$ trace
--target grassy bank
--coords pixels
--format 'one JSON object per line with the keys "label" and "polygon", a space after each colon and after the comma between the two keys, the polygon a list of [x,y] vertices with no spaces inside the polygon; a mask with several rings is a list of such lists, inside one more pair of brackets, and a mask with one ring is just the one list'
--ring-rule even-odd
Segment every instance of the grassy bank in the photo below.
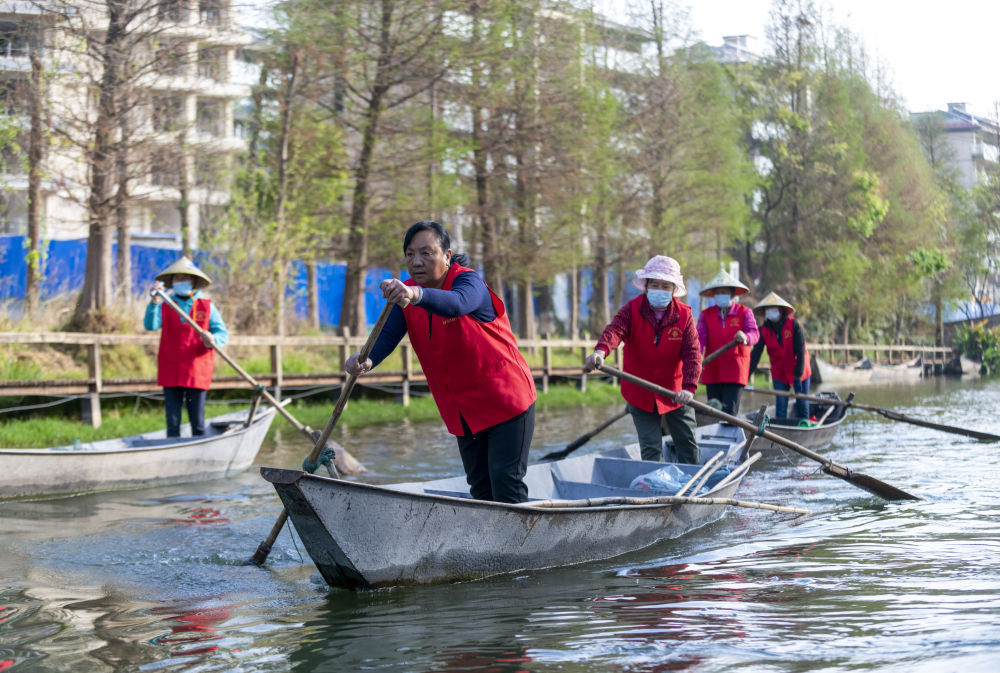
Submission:
{"label": "grassy bank", "polygon": [[[97,429],[81,424],[78,416],[50,415],[16,419],[0,417],[0,448],[39,448],[74,444],[75,440],[87,442],[153,431],[164,427],[164,414],[162,404],[147,400],[111,400],[103,405],[103,425]],[[440,422],[437,408],[430,396],[413,397],[409,406],[404,407],[393,398],[367,396],[352,400],[339,421],[339,426],[347,428],[392,423],[405,419],[413,422],[428,421]],[[543,410],[618,403],[622,401],[618,388],[591,380],[585,393],[573,385],[553,385],[547,393],[540,393],[536,409]],[[286,408],[299,422],[315,428],[324,427],[333,409],[333,401],[322,403],[295,401]],[[244,403],[208,404],[205,415],[210,417],[247,407]],[[291,424],[279,415],[270,431],[295,432]]]}

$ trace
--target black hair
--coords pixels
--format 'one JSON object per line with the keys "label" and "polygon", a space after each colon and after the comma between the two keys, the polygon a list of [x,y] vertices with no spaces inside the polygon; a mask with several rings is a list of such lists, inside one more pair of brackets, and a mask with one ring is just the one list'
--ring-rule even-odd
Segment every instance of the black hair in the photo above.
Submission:
{"label": "black hair", "polygon": [[[431,220],[421,220],[411,226],[406,232],[402,246],[404,254],[417,233],[424,231],[432,231],[438,239],[442,252],[451,249],[451,243],[450,236],[445,228],[438,222]],[[463,266],[469,265],[469,258],[465,253],[452,253],[452,263],[457,263]]]}

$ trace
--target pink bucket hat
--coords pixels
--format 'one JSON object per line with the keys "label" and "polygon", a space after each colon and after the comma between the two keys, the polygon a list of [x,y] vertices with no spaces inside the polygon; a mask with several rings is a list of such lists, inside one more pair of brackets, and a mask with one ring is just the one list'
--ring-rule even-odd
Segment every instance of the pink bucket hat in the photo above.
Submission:
{"label": "pink bucket hat", "polygon": [[641,290],[646,290],[645,280],[650,278],[662,280],[675,284],[674,297],[684,297],[687,292],[683,280],[678,262],[672,258],[661,255],[656,255],[647,262],[644,268],[636,271],[632,282],[633,286]]}

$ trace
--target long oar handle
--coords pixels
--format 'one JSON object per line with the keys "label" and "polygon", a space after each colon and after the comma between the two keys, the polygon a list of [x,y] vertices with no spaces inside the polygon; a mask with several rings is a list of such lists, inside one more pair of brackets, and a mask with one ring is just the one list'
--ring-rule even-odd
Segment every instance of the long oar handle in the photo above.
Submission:
{"label": "long oar handle", "polygon": [[[697,400],[691,400],[688,405],[701,412],[754,432],[765,438],[794,450],[829,467],[835,472],[839,469],[845,477],[851,473],[847,468],[838,466],[830,460],[792,441],[766,430],[762,432],[750,422],[738,417],[733,416]],[[677,393],[633,375],[602,364],[599,369],[609,374],[666,397],[672,401]]]}
{"label": "long oar handle", "polygon": [[[357,379],[354,375],[349,374],[342,387],[333,413],[322,432],[316,440],[315,445],[306,462],[315,464],[318,459],[345,407]],[[287,509],[283,509],[281,513],[275,522],[266,540],[261,543],[251,558],[251,562],[258,566],[263,565],[267,558],[275,541],[283,528],[288,516]],[[360,352],[359,362],[364,362],[368,357],[391,311],[394,304],[387,302],[382,311]],[[332,476],[338,477],[337,471],[331,464],[328,468]]]}
{"label": "long oar handle", "polygon": [[[357,376],[349,374],[342,387],[332,415],[317,440],[314,448],[308,459],[309,462],[315,462],[319,456],[347,404],[348,399],[357,381]],[[359,363],[367,360],[386,322],[394,304],[387,302],[377,320],[360,352]]]}
{"label": "long oar handle", "polygon": [[799,514],[809,514],[809,510],[782,506],[723,498],[707,498],[684,496],[665,496],[641,498],[613,496],[609,497],[574,500],[556,500],[536,501],[525,503],[526,506],[542,508],[573,508],[596,507],[616,505],[646,506],[651,505],[674,504],[709,505],[725,505]]}
{"label": "long oar handle", "polygon": [[708,364],[710,362],[732,347],[740,343],[738,339],[734,338],[732,340],[717,350],[704,357],[702,361],[702,365]]}
{"label": "long oar handle", "polygon": [[[823,472],[842,479],[857,487],[861,488],[887,500],[897,500],[920,499],[915,496],[869,476],[855,473],[848,468],[840,465],[792,441],[766,430],[762,431],[749,422],[721,411],[695,400],[686,403],[697,410],[753,432],[775,443],[789,448],[808,458],[821,463]],[[630,374],[602,365],[600,369],[607,373],[674,400],[677,393]]]}
{"label": "long oar handle", "polygon": [[916,419],[888,409],[854,402],[849,399],[847,401],[814,396],[794,393],[793,391],[780,391],[750,386],[744,386],[745,390],[769,395],[786,397],[824,404],[830,404],[875,412],[889,419],[960,435],[987,441],[1000,441],[1000,436],[988,433]]}

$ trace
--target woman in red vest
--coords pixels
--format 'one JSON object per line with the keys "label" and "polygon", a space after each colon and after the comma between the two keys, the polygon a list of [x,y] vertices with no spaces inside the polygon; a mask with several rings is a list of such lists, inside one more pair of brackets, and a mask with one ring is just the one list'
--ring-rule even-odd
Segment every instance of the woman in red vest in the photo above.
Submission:
{"label": "woman in red vest", "polygon": [[512,503],[525,502],[529,495],[524,479],[534,424],[534,404],[537,396],[531,371],[519,351],[502,301],[489,289],[478,273],[467,267],[464,255],[452,255],[449,233],[436,221],[420,221],[409,228],[402,243],[410,280],[387,279],[380,284],[384,295],[394,306],[368,360],[361,362],[358,352],[351,355],[345,365],[346,371],[356,377],[368,371],[392,352],[404,335],[408,334],[448,432],[456,436],[471,495],[476,499]]}
{"label": "woman in red vest", "polygon": [[635,423],[643,460],[662,460],[663,453],[661,421],[666,423],[674,443],[674,451],[677,461],[694,465],[700,462],[695,433],[696,423],[694,409],[685,405],[693,399],[701,369],[701,355],[698,337],[690,307],[675,298],[685,296],[686,292],[678,263],[670,257],[658,255],[650,259],[643,269],[637,271],[632,285],[643,290],[643,294],[627,302],[606,327],[593,352],[584,362],[584,370],[589,372],[600,366],[607,355],[624,341],[624,371],[677,392],[673,400],[625,381],[621,382],[621,392]]}
{"label": "woman in red vest", "polygon": [[[755,306],[753,310],[763,309],[765,318],[760,330],[762,338],[751,351],[750,370],[751,374],[755,371],[765,345],[770,359],[770,375],[774,390],[787,391],[793,388],[795,393],[809,394],[811,371],[810,359],[801,325],[791,316],[796,310],[776,293],[772,292]],[[788,397],[777,396],[775,407],[775,418],[787,418]],[[795,406],[798,419],[809,419],[809,402],[796,398]]]}
{"label": "woman in red vest", "polygon": [[738,297],[749,293],[750,289],[722,269],[716,277],[711,280],[699,294],[704,297],[711,298],[714,304],[702,311],[698,319],[697,330],[703,354],[711,354],[724,347],[735,339],[737,344],[728,348],[710,362],[703,364],[701,383],[705,385],[708,398],[719,402],[723,411],[734,415],[738,413],[742,389],[748,384],[751,347],[759,341],[758,328],[751,308],[738,304]]}
{"label": "woman in red vest", "polygon": [[187,407],[192,436],[204,435],[205,431],[205,403],[214,368],[214,346],[223,347],[228,340],[228,331],[216,307],[201,291],[212,282],[188,257],[183,257],[156,276],[157,283],[150,289],[159,289],[164,285],[172,290],[174,302],[209,334],[203,338],[157,295],[152,295],[144,317],[144,328],[150,331],[161,330],[157,361],[158,367],[157,384],[163,387],[166,412],[167,437],[179,437],[182,405]]}

